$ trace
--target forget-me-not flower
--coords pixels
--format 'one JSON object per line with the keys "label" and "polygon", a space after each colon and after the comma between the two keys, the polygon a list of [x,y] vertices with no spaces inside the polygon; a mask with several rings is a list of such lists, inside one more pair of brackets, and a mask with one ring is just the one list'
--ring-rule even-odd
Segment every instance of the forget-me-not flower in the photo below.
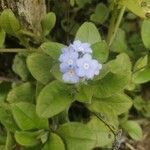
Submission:
{"label": "forget-me-not flower", "polygon": [[93,59],[92,60],[92,56],[88,54],[85,54],[83,57],[77,60],[77,67],[76,72],[79,77],[85,77],[87,79],[93,79],[94,77],[94,75],[98,75],[99,73],[99,71],[101,68],[102,67],[101,64],[99,64],[97,60]]}
{"label": "forget-me-not flower", "polygon": [[60,55],[59,61],[61,62],[60,67],[61,72],[64,73],[69,69],[74,69],[72,68],[76,67],[76,61],[78,58],[78,53],[74,51],[70,51],[68,48],[68,51],[66,51]]}
{"label": "forget-me-not flower", "polygon": [[83,80],[84,79],[93,79],[95,75],[98,75],[102,66],[96,59],[92,59],[92,54],[91,56],[92,50],[89,43],[82,43],[78,40],[76,41],[75,41],[67,47],[62,48],[62,53],[59,58],[60,64],[60,70],[63,74],[63,78],[64,82],[74,84],[79,82]]}
{"label": "forget-me-not flower", "polygon": [[83,53],[83,54],[88,53],[92,53],[92,50],[90,46],[92,46],[88,43],[81,43],[81,41],[77,40],[72,43],[74,44],[71,44],[72,47],[75,51]]}

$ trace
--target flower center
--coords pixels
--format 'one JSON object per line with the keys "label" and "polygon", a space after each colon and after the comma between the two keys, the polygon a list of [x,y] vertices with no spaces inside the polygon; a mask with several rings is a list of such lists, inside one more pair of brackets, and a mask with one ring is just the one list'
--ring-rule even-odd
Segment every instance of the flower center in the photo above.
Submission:
{"label": "flower center", "polygon": [[80,47],[79,46],[78,51],[79,51],[83,52],[84,50],[84,48]]}
{"label": "flower center", "polygon": [[68,65],[72,65],[73,64],[73,60],[71,59],[70,59],[67,61]]}
{"label": "flower center", "polygon": [[74,70],[72,70],[72,69],[68,71],[69,76],[71,76],[71,78],[74,74],[75,73]]}
{"label": "flower center", "polygon": [[86,70],[90,68],[88,67],[90,67],[88,63],[84,63],[83,67],[85,68],[83,69],[87,69]]}

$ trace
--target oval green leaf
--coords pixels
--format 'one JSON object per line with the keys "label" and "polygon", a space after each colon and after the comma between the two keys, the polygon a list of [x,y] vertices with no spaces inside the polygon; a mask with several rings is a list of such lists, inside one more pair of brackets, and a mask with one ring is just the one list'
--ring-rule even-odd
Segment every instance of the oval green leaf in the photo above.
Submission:
{"label": "oval green leaf", "polygon": [[141,140],[143,135],[142,130],[140,126],[137,122],[133,121],[125,121],[127,122],[123,122],[121,125],[122,128],[129,134],[132,139],[137,141]]}
{"label": "oval green leaf", "polygon": [[137,71],[137,72],[133,74],[133,82],[137,84],[145,83],[149,81],[150,81],[150,68],[147,68],[141,71]]}
{"label": "oval green leaf", "polygon": [[85,22],[85,24],[84,22],[78,30],[76,34],[76,35],[75,39],[78,40],[80,40],[82,42],[86,42],[92,44],[97,43],[95,42],[100,42],[101,40],[100,34],[98,30],[94,24],[90,22]]}
{"label": "oval green leaf", "polygon": [[24,102],[20,102],[12,105],[12,110],[13,116],[17,124],[20,128],[20,129],[24,130],[37,129],[47,128],[48,126],[48,120],[46,119],[40,118],[36,113],[36,109],[35,105],[28,103]]}
{"label": "oval green leaf", "polygon": [[29,82],[25,82],[27,83],[23,83],[17,86],[13,87],[10,91],[7,96],[7,101],[10,103],[14,103],[23,101],[26,102],[30,102],[32,103],[34,101],[35,97],[35,87]]}
{"label": "oval green leaf", "polygon": [[27,65],[29,70],[34,78],[38,81],[39,81],[44,84],[48,83],[52,78],[50,71],[50,70],[52,66],[52,61],[51,57],[48,56],[40,53],[34,53],[30,55],[29,55],[27,59]]}
{"label": "oval green leaf", "polygon": [[37,114],[42,117],[45,118],[49,118],[54,116],[61,112],[69,107],[73,99],[71,95],[70,94],[70,86],[67,85],[58,81],[54,81],[50,83],[43,88],[38,97],[36,108]]}
{"label": "oval green leaf", "polygon": [[41,45],[41,49],[48,55],[52,57],[54,59],[58,60],[59,57],[61,53],[61,50],[64,46],[65,48],[65,45],[55,42],[46,42]]}
{"label": "oval green leaf", "polygon": [[81,123],[77,123],[76,122],[72,123],[67,123],[60,126],[56,132],[61,136],[66,144],[67,150],[90,150],[95,147],[96,143],[97,143],[97,139],[96,134],[86,125]]}
{"label": "oval green leaf", "polygon": [[17,19],[14,14],[11,10],[12,9],[6,9],[1,13],[0,20],[0,25],[5,32],[11,35],[17,36],[16,35],[16,34],[21,28],[19,21]]}
{"label": "oval green leaf", "polygon": [[62,139],[61,138],[61,137],[54,133],[50,133],[50,135],[48,141],[47,141],[42,149],[43,150],[65,150],[65,146]]}
{"label": "oval green leaf", "polygon": [[150,33],[150,29],[149,31],[150,27],[150,20],[144,20],[142,24],[141,30],[141,34],[143,42],[146,48],[150,50],[150,39],[149,37]]}
{"label": "oval green leaf", "polygon": [[43,32],[44,36],[48,35],[53,28],[54,28],[56,21],[56,17],[55,13],[51,12],[50,12],[44,16],[41,22]]}
{"label": "oval green leaf", "polygon": [[39,132],[37,131],[32,132],[26,131],[16,131],[15,134],[15,139],[17,142],[19,144],[26,147],[32,147],[38,144],[39,142],[40,144],[40,140],[37,139],[38,135],[39,137]]}
{"label": "oval green leaf", "polygon": [[127,94],[119,93],[121,94],[117,94],[111,97],[105,98],[93,98],[92,100],[92,104],[87,106],[89,107],[88,108],[93,111],[100,113],[106,113],[106,114],[110,113],[110,116],[112,112],[109,110],[113,110],[117,116],[118,115],[119,115],[126,112],[130,109],[132,105],[132,101],[131,98],[126,95]]}
{"label": "oval green leaf", "polygon": [[101,42],[96,43],[91,46],[91,47],[93,51],[93,57],[99,61],[101,63],[103,63],[107,61],[109,53],[109,48],[105,41],[101,41]]}

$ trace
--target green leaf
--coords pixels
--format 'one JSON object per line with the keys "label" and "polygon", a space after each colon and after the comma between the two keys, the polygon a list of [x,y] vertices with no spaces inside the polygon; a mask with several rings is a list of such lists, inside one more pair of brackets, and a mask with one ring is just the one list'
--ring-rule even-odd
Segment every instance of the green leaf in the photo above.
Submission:
{"label": "green leaf", "polygon": [[0,25],[2,29],[4,29],[5,32],[11,35],[16,36],[17,32],[21,29],[21,27],[18,20],[17,19],[14,14],[11,10],[12,9],[6,9],[1,13],[0,20]]}
{"label": "green leaf", "polygon": [[76,21],[73,19],[72,18],[69,22],[69,25],[68,22],[67,18],[65,18],[61,20],[61,26],[64,31],[67,32],[69,31],[69,35],[75,36],[76,33],[80,26],[80,23]]}
{"label": "green leaf", "polygon": [[134,106],[139,112],[142,111],[143,107],[145,103],[145,102],[142,98],[141,96],[136,96],[134,100]]}
{"label": "green leaf", "polygon": [[133,82],[137,84],[145,83],[149,81],[150,81],[150,68],[146,68],[146,69],[139,71],[135,72],[133,75]]}
{"label": "green leaf", "polygon": [[[150,1],[148,0],[140,1],[142,0],[120,0],[119,3],[124,6],[126,7],[132,12],[136,15],[142,18],[149,18],[149,14],[150,8],[149,7]],[[145,3],[143,2],[146,2],[146,6],[142,5]]]}
{"label": "green leaf", "polygon": [[97,97],[105,98],[103,97],[109,97],[123,90],[126,86],[128,82],[128,77],[124,75],[119,75],[111,73],[108,73],[105,77],[95,83],[94,88],[95,88],[94,92],[94,96]]}
{"label": "green leaf", "polygon": [[44,142],[45,144],[48,139],[49,135],[49,131],[47,130],[48,131],[41,132],[40,136],[39,136],[42,143],[43,144]]}
{"label": "green leaf", "polygon": [[148,62],[148,55],[145,55],[145,56],[138,59],[134,66],[134,71],[138,71],[138,70],[142,69],[147,66]]}
{"label": "green leaf", "polygon": [[5,39],[6,35],[5,31],[1,28],[0,29],[0,48],[3,48],[4,46]]}
{"label": "green leaf", "polygon": [[70,90],[70,86],[67,85],[58,81],[54,81],[50,83],[43,88],[38,97],[36,108],[36,110],[39,116],[46,118],[48,118],[52,117],[57,114],[61,112],[69,107],[73,99],[71,95],[70,96],[71,91]]}
{"label": "green leaf", "polygon": [[48,126],[48,120],[46,119],[39,118],[36,113],[35,109],[35,105],[28,103],[22,102],[18,102],[20,103],[13,104],[12,107],[13,116],[17,124],[20,128],[20,129],[25,130],[36,129],[47,128]]}
{"label": "green leaf", "polygon": [[132,139],[137,141],[142,139],[142,135],[143,136],[142,130],[138,123],[134,121],[125,121],[127,122],[123,122],[121,125],[122,128],[129,134]]}
{"label": "green leaf", "polygon": [[103,78],[109,73],[110,73],[110,69],[111,71],[110,67],[110,63],[109,62],[107,63],[102,65],[102,67],[99,75],[95,76],[94,80],[92,81],[96,81],[99,80]]}
{"label": "green leaf", "polygon": [[41,90],[43,89],[45,85],[40,82],[37,81],[36,86],[36,98],[37,98]]}
{"label": "green leaf", "polygon": [[12,150],[12,148],[15,144],[14,140],[10,132],[8,130],[7,132],[7,137],[5,146],[5,150]]}
{"label": "green leaf", "polygon": [[127,54],[121,53],[123,54],[118,55],[116,59],[109,62],[108,66],[110,67],[106,68],[110,71],[109,73],[105,72],[107,73],[102,79],[95,81],[93,87],[94,85],[95,90],[94,91],[94,96],[100,98],[109,97],[121,91],[127,86],[131,79],[131,63],[129,58]]}
{"label": "green leaf", "polygon": [[73,7],[75,3],[75,0],[70,0],[70,5]]}
{"label": "green leaf", "polygon": [[144,99],[140,96],[136,96],[138,97],[135,97],[134,102],[134,106],[138,112],[144,116],[144,117],[149,118],[150,116],[150,110],[149,112],[150,108],[150,102],[148,101],[142,100]]}
{"label": "green leaf", "polygon": [[4,150],[5,148],[5,146],[4,145],[0,145],[0,150]]}
{"label": "green leaf", "polygon": [[23,83],[17,86],[12,88],[8,94],[7,99],[8,102],[10,103],[14,103],[23,101],[26,102],[31,102],[31,104],[34,100],[35,98],[35,87],[29,82],[25,82],[27,83]]}
{"label": "green leaf", "polygon": [[33,131],[35,132],[31,131],[33,132],[23,131],[16,131],[15,134],[15,138],[18,144],[19,144],[26,147],[32,147],[40,143],[40,140],[36,138],[39,136],[39,131]]}
{"label": "green leaf", "polygon": [[52,78],[50,71],[50,70],[52,66],[52,61],[51,57],[48,56],[40,53],[34,53],[30,55],[29,55],[27,59],[27,65],[29,70],[33,76],[37,81],[39,81],[44,84],[48,83]]}
{"label": "green leaf", "polygon": [[80,102],[87,103],[91,103],[92,98],[93,94],[93,90],[94,90],[92,86],[88,85],[81,85],[78,90],[78,91],[75,96],[75,99]]}
{"label": "green leaf", "polygon": [[0,145],[4,145],[6,143],[7,135],[6,131],[2,130],[4,131],[1,130],[0,139]]}
{"label": "green leaf", "polygon": [[95,146],[96,147],[106,147],[107,145],[107,148],[109,144],[111,147],[114,140],[114,136],[112,132],[110,130],[102,121],[95,117],[92,117],[90,121],[89,121],[87,125],[88,125],[90,129],[92,129],[95,134],[97,138],[97,142]]}
{"label": "green leaf", "polygon": [[150,37],[149,39],[150,32],[149,27],[150,29],[150,20],[144,20],[142,24],[141,30],[141,34],[142,38],[144,44],[147,49],[150,49]]}
{"label": "green leaf", "polygon": [[54,133],[50,133],[49,139],[48,140],[42,149],[43,150],[65,150],[65,146],[62,139],[56,134]]}
{"label": "green leaf", "polygon": [[1,84],[0,82],[0,103],[4,102],[6,100],[7,96],[8,93],[11,88],[11,84],[6,82],[2,82]]}
{"label": "green leaf", "polygon": [[3,104],[0,105],[0,121],[3,126],[9,131],[14,132],[17,130],[18,130],[18,126],[16,124],[12,115],[11,109],[10,108],[8,104],[3,103]]}
{"label": "green leaf", "polygon": [[125,35],[125,31],[121,29],[119,29],[113,42],[111,46],[111,50],[114,52],[120,53],[124,52],[130,55],[132,53],[129,49],[127,43]]}
{"label": "green leaf", "polygon": [[44,16],[41,22],[43,32],[44,36],[48,35],[53,28],[54,28],[56,21],[56,17],[55,13],[51,12],[50,12]]}
{"label": "green leaf", "polygon": [[118,55],[115,60],[113,60],[109,62],[110,64],[109,63],[111,71],[111,72],[115,74],[120,74],[120,75],[124,74],[128,75],[128,73],[130,77],[131,75],[131,71],[132,65],[130,59],[128,55],[124,53],[122,53]]}
{"label": "green leaf", "polygon": [[109,53],[109,48],[105,41],[103,41],[93,44],[91,48],[92,48],[93,52],[93,57],[99,61],[101,63],[103,63],[107,61]]}
{"label": "green leaf", "polygon": [[76,34],[76,38],[74,39],[79,40],[83,42],[86,42],[92,44],[102,41],[101,40],[100,34],[98,30],[94,24],[90,22],[86,22],[81,25],[81,26],[78,30]]}
{"label": "green leaf", "polygon": [[23,81],[25,81],[29,78],[30,74],[26,64],[26,55],[22,53],[20,53],[16,55],[13,61],[12,69],[16,74],[20,76]]}
{"label": "green leaf", "polygon": [[63,139],[66,145],[67,149],[68,150],[90,150],[95,147],[95,146],[97,142],[97,138],[95,134],[87,125],[81,123],[77,123],[75,122],[73,123],[67,123],[60,126],[56,131]]}
{"label": "green leaf", "polygon": [[[100,118],[106,122],[111,126],[113,126],[114,129],[117,129],[118,127],[118,115],[119,115],[125,112],[130,108],[132,104],[131,100],[127,95],[123,94],[117,94],[111,97],[105,98],[97,98],[93,97],[92,102],[92,104],[86,105],[88,109],[92,112],[97,114]],[[128,105],[125,107],[124,104]],[[120,107],[121,105],[121,109]],[[123,106],[124,108],[122,108]]]}
{"label": "green leaf", "polygon": [[110,113],[110,116],[112,112],[109,110],[113,110],[115,113],[115,114],[119,115],[126,112],[130,109],[132,105],[132,101],[130,97],[129,98],[126,94],[120,93],[118,94],[111,96],[113,97],[103,98],[93,98],[92,100],[92,104],[88,105],[88,108],[90,108],[90,110],[100,113],[106,113],[106,114]]}
{"label": "green leaf", "polygon": [[90,20],[94,22],[99,24],[103,24],[107,19],[109,15],[109,10],[106,6],[105,4],[101,3],[99,3],[96,7],[95,12],[90,16]]}
{"label": "green leaf", "polygon": [[61,64],[57,63],[56,64],[55,63],[50,71],[51,73],[54,77],[56,79],[62,82],[63,82],[61,70],[60,72],[60,65]]}
{"label": "green leaf", "polygon": [[65,48],[65,45],[55,42],[46,42],[41,45],[41,49],[48,55],[52,57],[54,59],[58,60],[59,57],[61,53],[61,50],[64,46]]}

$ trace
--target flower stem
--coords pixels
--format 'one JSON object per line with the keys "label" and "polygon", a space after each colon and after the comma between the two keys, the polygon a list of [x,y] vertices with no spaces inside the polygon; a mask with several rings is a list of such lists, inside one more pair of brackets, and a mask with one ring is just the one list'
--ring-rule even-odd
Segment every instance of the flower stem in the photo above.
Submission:
{"label": "flower stem", "polygon": [[109,46],[111,46],[115,38],[119,27],[123,16],[126,8],[127,7],[123,6],[120,11],[116,24],[114,25],[116,15],[116,11],[115,10],[113,15],[112,13],[112,17],[110,26],[107,40]]}
{"label": "flower stem", "polygon": [[28,50],[30,49],[25,49],[21,48],[23,49],[19,48],[12,48],[8,49],[6,48],[2,48],[1,50],[0,48],[0,53],[12,53],[25,52],[34,52],[36,51],[32,49]]}
{"label": "flower stem", "polygon": [[[109,31],[108,32],[107,39],[107,43],[109,43],[114,31],[116,20],[116,19],[118,15],[118,10],[116,9],[115,8],[112,12],[112,16],[110,20]],[[114,5],[114,7],[115,7],[115,6]]]}
{"label": "flower stem", "polygon": [[19,79],[15,78],[2,77],[0,75],[0,82],[4,82],[2,81],[7,82],[21,82]]}
{"label": "flower stem", "polygon": [[90,112],[94,115],[107,126],[114,135],[115,137],[116,135],[116,130],[103,119],[101,118],[99,114],[95,112]]}

